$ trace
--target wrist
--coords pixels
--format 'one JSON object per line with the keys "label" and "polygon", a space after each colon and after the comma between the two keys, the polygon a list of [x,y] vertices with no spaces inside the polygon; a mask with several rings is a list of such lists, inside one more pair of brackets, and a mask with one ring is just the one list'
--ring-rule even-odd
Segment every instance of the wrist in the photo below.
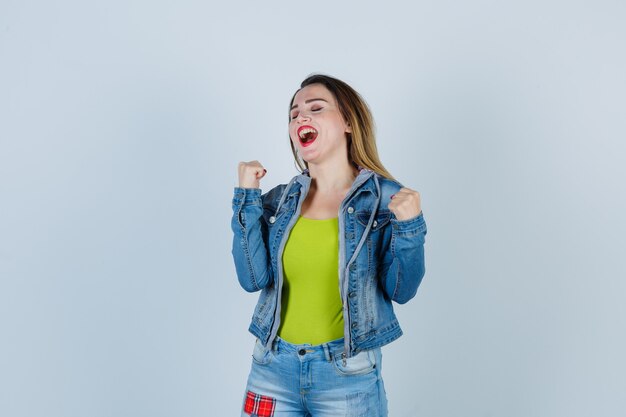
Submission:
{"label": "wrist", "polygon": [[240,182],[238,186],[239,186],[239,188],[251,189],[260,188],[260,182],[258,181],[249,183],[245,182]]}

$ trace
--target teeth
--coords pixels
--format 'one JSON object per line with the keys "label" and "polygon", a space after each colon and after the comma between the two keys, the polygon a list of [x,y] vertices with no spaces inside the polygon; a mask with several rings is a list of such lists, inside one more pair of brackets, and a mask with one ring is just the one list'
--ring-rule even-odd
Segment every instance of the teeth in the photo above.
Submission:
{"label": "teeth", "polygon": [[306,129],[302,129],[299,133],[299,137],[302,139],[309,133],[316,132],[316,130],[311,128],[304,128]]}

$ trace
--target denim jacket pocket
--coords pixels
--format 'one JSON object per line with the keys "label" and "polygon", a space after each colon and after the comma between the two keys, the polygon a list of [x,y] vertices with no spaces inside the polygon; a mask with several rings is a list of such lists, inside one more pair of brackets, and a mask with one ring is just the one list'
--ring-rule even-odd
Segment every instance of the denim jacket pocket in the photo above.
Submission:
{"label": "denim jacket pocket", "polygon": [[280,224],[279,220],[281,220],[284,214],[289,212],[293,210],[293,205],[297,203],[297,199],[293,198],[298,192],[292,192],[281,206],[277,207],[269,205],[264,205],[264,215],[266,218],[267,223],[270,228],[278,224]]}
{"label": "denim jacket pocket", "polygon": [[[379,230],[389,223],[391,219],[391,212],[388,210],[380,210],[376,213],[370,232],[374,232]],[[371,216],[371,211],[361,210],[356,212],[356,219],[361,226],[367,227]]]}
{"label": "denim jacket pocket", "polygon": [[376,361],[374,352],[370,350],[365,350],[349,358],[344,359],[341,353],[333,356],[333,365],[336,373],[342,376],[363,375],[374,371],[376,367]]}

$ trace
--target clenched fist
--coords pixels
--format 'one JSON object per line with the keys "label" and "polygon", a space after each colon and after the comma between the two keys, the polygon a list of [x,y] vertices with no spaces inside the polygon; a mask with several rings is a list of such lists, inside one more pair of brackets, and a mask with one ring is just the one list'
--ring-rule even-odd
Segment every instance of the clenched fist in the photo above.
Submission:
{"label": "clenched fist", "polygon": [[391,196],[391,200],[388,205],[389,210],[395,215],[398,220],[407,220],[419,215],[421,211],[421,202],[420,195],[418,192],[408,188],[401,188],[397,193]]}
{"label": "clenched fist", "polygon": [[260,188],[260,179],[264,177],[267,171],[258,161],[254,160],[255,161],[243,162],[239,162],[238,167],[239,183],[239,187],[244,188]]}

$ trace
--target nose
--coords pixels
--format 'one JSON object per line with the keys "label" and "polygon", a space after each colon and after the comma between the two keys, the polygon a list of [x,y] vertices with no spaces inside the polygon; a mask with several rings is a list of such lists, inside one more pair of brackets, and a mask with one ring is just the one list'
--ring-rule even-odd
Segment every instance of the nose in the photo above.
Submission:
{"label": "nose", "polygon": [[299,111],[297,118],[296,116],[296,121],[301,122],[304,120],[310,120],[310,116],[309,114],[304,112],[305,111],[301,111],[300,113]]}

